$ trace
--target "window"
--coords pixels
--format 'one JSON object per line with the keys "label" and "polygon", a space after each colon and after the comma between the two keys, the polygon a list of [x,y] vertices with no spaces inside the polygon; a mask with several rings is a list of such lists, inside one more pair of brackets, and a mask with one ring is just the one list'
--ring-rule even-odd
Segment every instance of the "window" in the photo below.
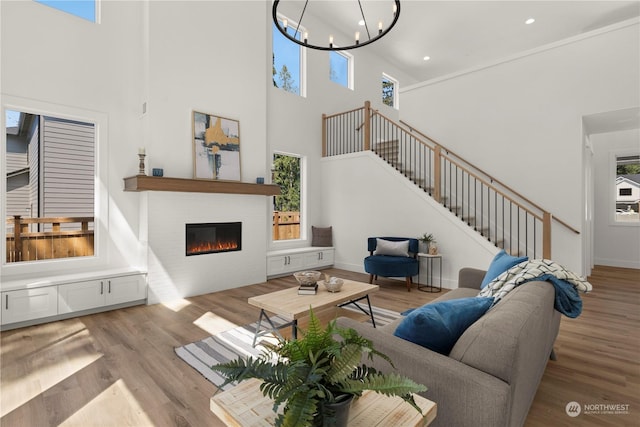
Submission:
{"label": "window", "polygon": [[95,181],[95,124],[11,110],[6,110],[6,201],[5,205],[6,259],[6,263],[26,262],[64,258],[94,256]]}
{"label": "window", "polygon": [[398,81],[391,77],[383,73],[382,80],[382,101],[384,104],[397,109],[399,107],[398,102]]}
{"label": "window", "polygon": [[616,173],[615,182],[615,192],[616,196],[615,205],[615,222],[636,223],[640,222],[639,211],[640,213],[640,155],[633,155],[616,155],[615,160]]}
{"label": "window", "polygon": [[34,0],[37,2],[76,16],[87,20],[96,23],[96,0]]}
{"label": "window", "polygon": [[279,185],[281,189],[281,195],[274,196],[273,229],[273,241],[285,240],[300,239],[301,211],[301,180],[302,164],[300,156],[279,153],[275,153],[273,160],[273,183]]}
{"label": "window", "polygon": [[353,56],[347,53],[335,51],[330,51],[330,80],[350,89],[353,89],[353,80],[352,76],[353,62]]}
{"label": "window", "polygon": [[[273,23],[272,30],[273,47],[272,60],[272,67],[273,85],[285,91],[296,94],[301,96],[305,96],[304,75],[304,49],[283,36]],[[287,32],[295,38],[299,40],[304,31],[301,27],[296,34],[296,25],[288,19]]]}

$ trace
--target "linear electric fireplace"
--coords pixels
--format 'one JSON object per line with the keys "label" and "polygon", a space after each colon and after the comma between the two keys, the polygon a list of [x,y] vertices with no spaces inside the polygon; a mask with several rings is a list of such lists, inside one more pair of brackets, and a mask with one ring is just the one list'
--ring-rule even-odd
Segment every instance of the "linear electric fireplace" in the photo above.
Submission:
{"label": "linear electric fireplace", "polygon": [[186,256],[199,255],[211,253],[237,251],[241,250],[241,237],[242,222],[226,222],[224,223],[210,223],[186,224]]}

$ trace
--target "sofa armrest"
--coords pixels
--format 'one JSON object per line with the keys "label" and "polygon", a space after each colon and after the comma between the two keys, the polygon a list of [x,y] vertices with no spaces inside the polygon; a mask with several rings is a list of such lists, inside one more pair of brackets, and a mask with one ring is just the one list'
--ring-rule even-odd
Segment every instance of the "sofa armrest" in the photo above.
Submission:
{"label": "sofa armrest", "polygon": [[[508,384],[490,375],[450,358],[394,336],[392,331],[372,328],[369,324],[360,323],[348,318],[341,317],[337,322],[339,327],[355,329],[361,336],[372,341],[375,349],[387,355],[393,362],[397,373],[404,375],[425,386],[429,389],[420,395],[437,403],[437,416],[432,426],[503,426],[508,424],[509,392]],[[393,368],[384,360],[374,356],[373,362],[367,358],[362,362],[383,372],[394,372]]]}
{"label": "sofa armrest", "polygon": [[473,268],[462,268],[459,272],[458,287],[468,288],[480,290],[480,287],[486,273],[487,271]]}

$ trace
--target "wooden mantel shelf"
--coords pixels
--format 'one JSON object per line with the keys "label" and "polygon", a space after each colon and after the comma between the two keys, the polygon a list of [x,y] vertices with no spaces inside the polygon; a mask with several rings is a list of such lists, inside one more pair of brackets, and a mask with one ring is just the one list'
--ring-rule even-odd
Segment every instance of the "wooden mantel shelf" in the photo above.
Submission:
{"label": "wooden mantel shelf", "polygon": [[226,181],[213,181],[207,180],[149,176],[143,175],[135,176],[124,178],[124,191],[162,191],[185,192],[216,193],[235,194],[272,196],[281,194],[280,186],[271,184],[260,184]]}

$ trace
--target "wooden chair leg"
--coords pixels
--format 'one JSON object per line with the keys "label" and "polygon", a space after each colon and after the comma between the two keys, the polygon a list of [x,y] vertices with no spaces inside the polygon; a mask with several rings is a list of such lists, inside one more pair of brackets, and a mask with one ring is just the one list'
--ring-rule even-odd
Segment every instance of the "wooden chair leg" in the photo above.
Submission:
{"label": "wooden chair leg", "polygon": [[374,279],[374,275],[372,274],[370,274],[369,277],[369,284],[372,284]]}
{"label": "wooden chair leg", "polygon": [[408,292],[410,292],[412,283],[412,279],[411,276],[407,276],[406,279],[406,283]]}

